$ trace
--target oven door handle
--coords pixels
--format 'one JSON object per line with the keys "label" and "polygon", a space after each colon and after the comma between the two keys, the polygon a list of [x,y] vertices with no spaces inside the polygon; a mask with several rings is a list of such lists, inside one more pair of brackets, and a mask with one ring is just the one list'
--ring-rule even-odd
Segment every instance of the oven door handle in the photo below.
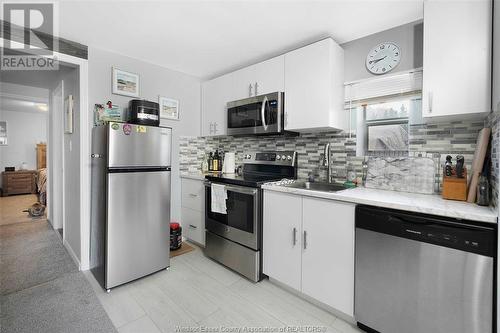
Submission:
{"label": "oven door handle", "polygon": [[[225,186],[226,191],[230,191],[239,193],[252,195],[254,196],[257,194],[258,190],[254,188],[244,187],[221,184]],[[209,187],[211,186],[211,182],[204,182],[205,187]]]}
{"label": "oven door handle", "polygon": [[268,102],[268,100],[267,96],[265,96],[262,102],[261,108],[261,112],[262,122],[264,129],[265,130],[267,131],[268,126],[266,122],[265,116],[265,112],[266,106]]}

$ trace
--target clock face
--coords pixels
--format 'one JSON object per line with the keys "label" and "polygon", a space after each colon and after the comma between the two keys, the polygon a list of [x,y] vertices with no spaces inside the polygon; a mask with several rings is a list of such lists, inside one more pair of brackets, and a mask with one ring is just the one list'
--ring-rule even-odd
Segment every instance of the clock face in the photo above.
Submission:
{"label": "clock face", "polygon": [[395,44],[390,42],[386,42],[378,45],[371,49],[367,56],[366,61],[366,67],[371,73],[376,74],[384,74],[389,72],[395,68],[399,63],[401,59],[401,53],[399,47]]}

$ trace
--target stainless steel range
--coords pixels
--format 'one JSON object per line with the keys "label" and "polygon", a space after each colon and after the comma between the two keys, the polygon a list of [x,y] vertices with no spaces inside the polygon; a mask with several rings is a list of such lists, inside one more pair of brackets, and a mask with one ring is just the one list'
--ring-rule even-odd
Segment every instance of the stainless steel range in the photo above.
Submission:
{"label": "stainless steel range", "polygon": [[285,179],[296,179],[297,172],[296,163],[296,153],[291,151],[283,152],[248,152],[244,154],[242,175],[226,174],[206,176],[205,187],[206,192],[205,199],[206,242],[205,255],[221,263],[255,282],[262,279],[262,194],[261,185],[267,182]]}

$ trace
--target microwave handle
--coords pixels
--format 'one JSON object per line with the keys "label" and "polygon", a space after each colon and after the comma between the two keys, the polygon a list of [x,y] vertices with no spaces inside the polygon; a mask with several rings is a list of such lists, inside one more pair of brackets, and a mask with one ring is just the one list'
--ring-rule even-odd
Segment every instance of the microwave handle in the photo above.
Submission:
{"label": "microwave handle", "polygon": [[263,124],[264,130],[267,130],[268,125],[266,124],[265,113],[265,109],[268,102],[268,100],[267,96],[265,96],[262,102],[261,111],[262,122]]}

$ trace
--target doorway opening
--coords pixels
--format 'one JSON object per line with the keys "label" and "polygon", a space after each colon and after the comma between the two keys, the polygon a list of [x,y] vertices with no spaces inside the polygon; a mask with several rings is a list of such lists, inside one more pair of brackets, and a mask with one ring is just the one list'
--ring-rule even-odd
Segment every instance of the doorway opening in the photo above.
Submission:
{"label": "doorway opening", "polygon": [[[2,209],[1,224],[47,221],[53,229],[58,231],[62,242],[76,245],[76,251],[80,253],[80,124],[79,120],[80,100],[80,82],[78,66],[60,62],[58,71],[3,71],[0,80],[0,156],[0,164],[2,196],[0,200],[0,206],[10,208]],[[36,208],[44,209],[43,214],[36,216]],[[70,247],[70,252],[78,263],[78,258]]]}

